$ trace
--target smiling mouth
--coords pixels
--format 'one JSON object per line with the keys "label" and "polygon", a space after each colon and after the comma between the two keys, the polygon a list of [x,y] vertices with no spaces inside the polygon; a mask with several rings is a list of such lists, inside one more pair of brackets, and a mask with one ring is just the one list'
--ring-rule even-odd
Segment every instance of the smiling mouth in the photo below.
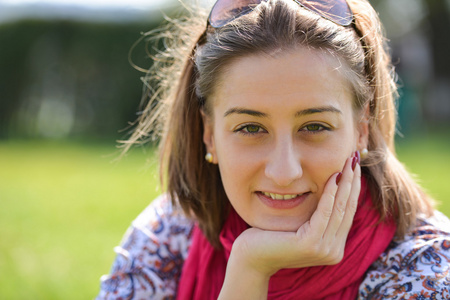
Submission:
{"label": "smiling mouth", "polygon": [[262,192],[261,190],[261,194],[266,195],[264,196],[272,198],[274,200],[290,200],[298,197],[303,195],[305,194],[286,194],[282,195],[280,194],[272,193]]}

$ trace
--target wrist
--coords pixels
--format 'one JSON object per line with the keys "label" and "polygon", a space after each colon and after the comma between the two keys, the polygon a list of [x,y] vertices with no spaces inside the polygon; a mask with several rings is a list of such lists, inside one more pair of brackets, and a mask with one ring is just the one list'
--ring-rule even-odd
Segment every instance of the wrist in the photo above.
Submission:
{"label": "wrist", "polygon": [[256,260],[249,261],[247,257],[232,252],[229,259],[227,266],[229,266],[230,270],[243,273],[250,278],[256,283],[261,284],[268,283],[270,278],[276,271],[272,270],[268,267],[261,261],[257,262]]}
{"label": "wrist", "polygon": [[218,300],[235,299],[238,294],[239,298],[253,300],[267,299],[269,279],[271,275],[267,274],[266,272],[262,272],[246,262],[244,257],[232,251],[227,264],[225,279]]}
{"label": "wrist", "polygon": [[262,252],[249,246],[249,244],[243,234],[235,240],[230,255],[228,263],[231,267],[235,267],[238,269],[245,270],[247,274],[252,275],[254,279],[262,282],[264,281],[268,281],[272,275],[278,271],[278,268],[273,265],[268,258],[267,255],[264,255],[264,251]]}

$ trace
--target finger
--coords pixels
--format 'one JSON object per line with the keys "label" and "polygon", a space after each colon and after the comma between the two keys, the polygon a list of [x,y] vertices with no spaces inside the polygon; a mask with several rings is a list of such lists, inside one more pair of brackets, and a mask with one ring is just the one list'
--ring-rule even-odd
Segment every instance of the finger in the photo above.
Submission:
{"label": "finger", "polygon": [[346,238],[350,230],[353,223],[354,216],[356,212],[361,188],[361,169],[358,163],[355,168],[353,179],[352,186],[348,202],[347,203],[345,214],[344,218],[340,226],[336,235],[341,238]]}
{"label": "finger", "polygon": [[[339,174],[337,173],[332,175],[326,184],[323,192],[318,204],[317,208],[311,217],[309,225],[310,225],[312,231],[316,234],[322,239],[329,222],[333,212],[335,197],[338,188],[336,180]],[[299,229],[301,230],[303,226]]]}
{"label": "finger", "polygon": [[336,194],[334,203],[333,210],[328,226],[325,232],[325,239],[334,239],[338,230],[340,227],[346,213],[346,209],[348,201],[351,191],[352,187],[352,183],[354,175],[352,168],[353,157],[349,157],[344,166],[341,179],[339,182]]}

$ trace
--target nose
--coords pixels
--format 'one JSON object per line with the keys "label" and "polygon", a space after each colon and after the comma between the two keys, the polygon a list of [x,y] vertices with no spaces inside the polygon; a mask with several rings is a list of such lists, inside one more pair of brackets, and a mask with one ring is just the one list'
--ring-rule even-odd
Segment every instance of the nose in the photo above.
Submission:
{"label": "nose", "polygon": [[279,186],[283,186],[284,187],[288,186],[303,175],[303,171],[300,160],[300,154],[295,148],[292,138],[285,138],[285,139],[277,141],[273,147],[269,155],[265,168],[265,175],[272,180]]}

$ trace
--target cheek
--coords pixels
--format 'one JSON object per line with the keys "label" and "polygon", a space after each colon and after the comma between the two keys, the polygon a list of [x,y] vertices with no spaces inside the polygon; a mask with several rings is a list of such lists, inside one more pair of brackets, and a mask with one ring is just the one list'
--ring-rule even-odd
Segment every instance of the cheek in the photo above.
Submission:
{"label": "cheek", "polygon": [[310,149],[303,157],[302,164],[304,167],[304,173],[309,175],[311,180],[313,181],[318,192],[321,194],[325,185],[331,176],[336,173],[342,171],[346,161],[353,153],[355,150],[355,141],[352,134],[348,135],[337,136],[329,140],[326,145],[324,145]]}
{"label": "cheek", "polygon": [[304,176],[309,178],[313,183],[314,192],[321,194],[327,182],[332,175],[338,172],[341,172],[345,163],[346,155],[344,155],[340,152],[323,149],[315,152],[313,156],[309,156],[310,158],[304,160],[303,164],[303,168]]}
{"label": "cheek", "polygon": [[234,185],[242,183],[244,181],[248,182],[261,164],[263,155],[259,148],[249,148],[235,142],[231,136],[217,136],[216,143],[217,155],[220,172],[224,183],[233,182]]}

